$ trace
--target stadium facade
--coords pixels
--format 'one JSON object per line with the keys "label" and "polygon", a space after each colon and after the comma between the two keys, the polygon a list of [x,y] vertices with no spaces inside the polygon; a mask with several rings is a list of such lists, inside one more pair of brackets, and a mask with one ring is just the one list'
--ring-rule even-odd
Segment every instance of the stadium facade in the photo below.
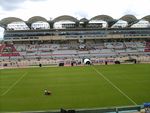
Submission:
{"label": "stadium facade", "polygon": [[[25,21],[20,18],[12,17],[5,18],[0,21],[0,26],[5,29],[4,34],[4,39],[0,47],[0,54],[1,60],[15,59],[50,59],[61,58],[65,59],[68,58],[72,59],[77,58],[113,58],[113,62],[116,57],[125,57],[136,56],[136,58],[140,56],[144,56],[149,57],[150,53],[150,14],[138,20],[134,15],[125,15],[119,19],[115,19],[110,16],[106,15],[98,15],[90,19],[83,18],[79,20],[74,17],[67,15],[62,15],[52,20],[48,20],[43,17],[37,16],[32,17]],[[143,20],[145,23],[139,25],[140,21],[142,23]]]}

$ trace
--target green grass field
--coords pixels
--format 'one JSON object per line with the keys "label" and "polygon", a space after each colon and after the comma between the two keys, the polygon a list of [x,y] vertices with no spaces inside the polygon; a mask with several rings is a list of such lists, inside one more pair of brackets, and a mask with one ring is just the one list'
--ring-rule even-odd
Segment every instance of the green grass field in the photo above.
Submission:
{"label": "green grass field", "polygon": [[[39,68],[17,69],[6,69],[0,70],[0,112],[9,111],[32,111],[57,110],[61,108],[69,109],[92,108],[96,108],[118,106],[140,105],[146,102],[150,102],[150,64],[121,64],[123,65],[93,66],[71,67],[45,67]],[[44,90],[46,88],[52,92],[52,96],[44,96]]]}

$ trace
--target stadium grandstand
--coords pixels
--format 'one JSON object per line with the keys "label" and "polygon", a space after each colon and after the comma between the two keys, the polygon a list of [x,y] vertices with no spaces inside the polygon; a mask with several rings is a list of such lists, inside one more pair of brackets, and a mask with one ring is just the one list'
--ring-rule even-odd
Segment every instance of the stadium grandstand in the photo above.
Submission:
{"label": "stadium grandstand", "polygon": [[[150,14],[138,20],[134,15],[125,15],[117,19],[107,15],[98,15],[90,19],[84,18],[78,19],[69,15],[63,15],[53,19],[47,20],[46,18],[39,16],[35,16],[30,18],[26,21],[16,17],[8,17],[0,20],[0,25],[4,30],[4,38],[0,42],[0,67],[1,71],[0,112],[14,111],[18,113],[32,113],[36,112],[43,113],[108,113],[149,113],[150,109],[149,99],[150,95],[149,84],[149,64],[131,65],[111,65],[107,66],[107,64],[134,63],[150,63]],[[30,66],[41,66],[37,68],[15,69],[2,69],[5,68],[29,67]],[[86,66],[81,66],[85,64],[103,64],[98,67],[98,65]],[[80,65],[75,67],[68,67],[58,68],[57,66],[65,66],[69,66]],[[51,68],[39,68],[42,66],[55,66]],[[57,110],[60,109],[60,111],[54,111],[50,112],[46,110]]]}
{"label": "stadium grandstand", "polygon": [[115,19],[110,16],[106,15],[98,15],[89,19],[83,18],[79,20],[72,16],[68,15],[63,15],[47,21],[44,17],[39,16],[35,16],[30,18],[26,21],[16,17],[11,17],[5,18],[0,20],[0,25],[4,30],[4,38],[0,45],[0,57],[1,65],[6,64],[10,66],[12,65],[21,66],[36,65],[40,63],[48,65],[49,64],[56,64],[63,61],[66,65],[70,65],[73,59],[76,63],[80,64],[83,58],[89,58],[95,63],[103,63],[106,59],[111,63],[117,60],[124,61],[130,59],[135,59],[140,62],[150,62],[150,14],[138,20],[134,15],[125,15],[118,19]]}

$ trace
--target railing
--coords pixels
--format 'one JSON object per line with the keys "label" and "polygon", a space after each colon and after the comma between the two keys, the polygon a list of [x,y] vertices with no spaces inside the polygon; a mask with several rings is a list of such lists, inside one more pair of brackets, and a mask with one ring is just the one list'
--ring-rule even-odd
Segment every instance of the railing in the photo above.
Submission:
{"label": "railing", "polygon": [[120,107],[106,108],[102,108],[88,109],[63,109],[61,108],[60,110],[56,111],[39,111],[25,112],[20,112],[23,113],[117,113],[124,112],[129,113],[140,112],[142,108],[140,105],[136,105],[138,106],[130,106]]}

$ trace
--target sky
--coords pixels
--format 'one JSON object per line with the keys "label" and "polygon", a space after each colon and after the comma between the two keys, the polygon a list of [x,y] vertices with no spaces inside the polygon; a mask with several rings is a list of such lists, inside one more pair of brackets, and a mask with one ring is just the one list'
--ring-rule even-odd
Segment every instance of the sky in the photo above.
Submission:
{"label": "sky", "polygon": [[[101,15],[103,14],[108,15],[116,19],[118,19],[123,16],[127,14],[132,14],[136,16],[139,19],[147,15],[150,15],[150,0],[0,0],[0,20],[7,17],[17,17],[22,19],[26,21],[27,20],[31,17],[34,16],[42,16],[47,19],[50,20],[62,15],[68,15],[76,17],[78,19],[85,18],[89,19],[97,15]],[[4,38],[3,37],[3,31],[4,31],[1,27],[0,30],[0,39]]]}

